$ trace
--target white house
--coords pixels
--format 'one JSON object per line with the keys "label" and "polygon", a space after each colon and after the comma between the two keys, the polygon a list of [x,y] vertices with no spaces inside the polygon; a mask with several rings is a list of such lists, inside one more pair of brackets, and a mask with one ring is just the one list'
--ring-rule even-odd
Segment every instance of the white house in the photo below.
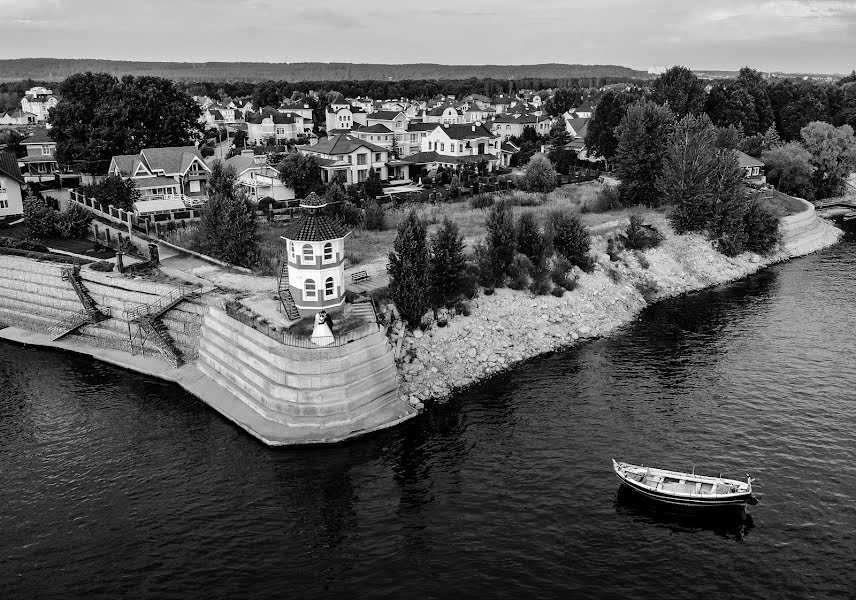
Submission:
{"label": "white house", "polygon": [[427,111],[423,113],[423,122],[429,123],[452,124],[459,124],[464,122],[463,113],[450,104],[445,104]]}
{"label": "white house", "polygon": [[511,113],[497,115],[490,123],[491,132],[505,140],[511,137],[520,137],[526,127],[531,127],[535,130],[537,134],[543,136],[548,134],[552,124],[552,119],[548,117],[541,117],[529,114]]}
{"label": "white house", "polygon": [[251,200],[257,202],[263,198],[272,198],[277,201],[294,199],[294,188],[286,185],[279,179],[279,172],[274,167],[268,166],[266,154],[253,154],[253,150],[244,150],[238,155],[226,160],[224,164],[234,168],[238,178],[238,186],[245,191]]}
{"label": "white house", "polygon": [[421,148],[419,152],[405,156],[399,160],[389,162],[395,179],[414,179],[441,166],[453,168],[468,162],[477,163],[486,162],[489,172],[501,164],[501,139],[490,132],[484,125],[466,124],[436,125],[421,141]]}
{"label": "white house", "polygon": [[283,143],[289,140],[293,140],[305,133],[306,126],[303,117],[298,114],[284,114],[274,110],[266,109],[260,113],[249,113],[246,121],[247,127],[247,139],[249,144],[264,145],[271,139],[278,143]]}
{"label": "white house", "polygon": [[302,154],[314,156],[321,167],[322,181],[326,183],[331,181],[337,177],[342,177],[347,184],[363,182],[368,178],[369,169],[374,169],[382,180],[388,179],[387,166],[389,155],[388,149],[376,144],[362,140],[352,134],[336,134],[323,139],[313,146],[305,146],[298,149]]}
{"label": "white house", "polygon": [[0,125],[31,125],[36,123],[38,117],[34,114],[17,109],[9,113],[0,113]]}
{"label": "white house", "polygon": [[199,204],[207,198],[207,183],[211,170],[205,163],[196,146],[182,147],[150,148],[142,150],[139,155],[119,155],[112,158],[108,170],[109,175],[118,175],[126,179],[133,179],[144,200],[165,199],[179,199],[189,205]]}
{"label": "white house", "polygon": [[288,115],[295,115],[300,116],[303,120],[303,131],[306,135],[314,132],[313,113],[312,108],[306,103],[283,102],[277,110],[281,113]]}
{"label": "white house", "polygon": [[38,86],[26,91],[24,97],[21,101],[21,109],[26,112],[36,115],[36,122],[43,122],[47,120],[49,110],[58,104],[58,98],[52,94],[52,90]]}
{"label": "white house", "polygon": [[24,182],[18,167],[17,161],[13,153],[0,151],[0,223],[17,220],[23,216],[23,196],[21,188]]}

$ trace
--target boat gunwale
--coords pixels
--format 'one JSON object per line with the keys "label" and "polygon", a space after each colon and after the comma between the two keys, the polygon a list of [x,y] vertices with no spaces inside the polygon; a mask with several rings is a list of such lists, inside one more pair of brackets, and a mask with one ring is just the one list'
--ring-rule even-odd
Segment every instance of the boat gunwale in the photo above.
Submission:
{"label": "boat gunwale", "polygon": [[[730,501],[737,501],[742,502],[751,497],[752,491],[751,481],[747,483],[737,480],[686,473],[618,462],[613,459],[614,471],[621,481],[632,489],[653,497],[665,500],[672,498],[684,500],[694,505],[713,504],[725,504]],[[659,489],[626,477],[627,467],[646,471],[646,475],[656,471],[655,476],[661,476],[693,481],[695,483],[721,483],[738,487],[738,491],[725,493],[678,492],[666,489]]]}

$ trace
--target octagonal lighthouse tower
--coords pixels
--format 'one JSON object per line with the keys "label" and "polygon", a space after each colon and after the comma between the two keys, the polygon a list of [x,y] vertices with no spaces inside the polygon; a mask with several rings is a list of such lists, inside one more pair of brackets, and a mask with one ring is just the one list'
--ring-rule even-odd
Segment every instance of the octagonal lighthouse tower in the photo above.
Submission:
{"label": "octagonal lighthouse tower", "polygon": [[331,310],[342,306],[345,298],[344,267],[344,239],[350,233],[344,226],[337,223],[322,212],[327,203],[313,192],[299,204],[303,214],[288,226],[281,237],[287,244],[287,274],[284,268],[280,282],[280,294],[288,311],[286,288],[290,294],[294,304],[301,317],[310,316],[321,310]]}

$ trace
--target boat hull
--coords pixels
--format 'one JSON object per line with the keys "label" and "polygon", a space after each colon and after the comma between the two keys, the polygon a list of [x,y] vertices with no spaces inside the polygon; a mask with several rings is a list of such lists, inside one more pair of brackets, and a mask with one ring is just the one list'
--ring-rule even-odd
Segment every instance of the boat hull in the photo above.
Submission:
{"label": "boat hull", "polygon": [[700,497],[692,498],[654,491],[642,486],[637,485],[632,482],[625,479],[618,475],[618,477],[624,487],[649,500],[674,506],[706,508],[718,508],[734,506],[742,506],[752,501],[751,492],[744,494],[734,495],[727,498],[706,498]]}

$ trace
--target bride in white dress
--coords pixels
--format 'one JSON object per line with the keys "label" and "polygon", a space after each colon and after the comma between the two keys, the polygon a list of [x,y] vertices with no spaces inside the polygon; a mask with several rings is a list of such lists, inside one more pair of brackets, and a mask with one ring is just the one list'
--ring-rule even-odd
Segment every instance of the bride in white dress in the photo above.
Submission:
{"label": "bride in white dress", "polygon": [[310,339],[315,345],[322,346],[328,346],[334,342],[334,337],[328,322],[328,317],[326,311],[321,311],[315,314],[313,332]]}

